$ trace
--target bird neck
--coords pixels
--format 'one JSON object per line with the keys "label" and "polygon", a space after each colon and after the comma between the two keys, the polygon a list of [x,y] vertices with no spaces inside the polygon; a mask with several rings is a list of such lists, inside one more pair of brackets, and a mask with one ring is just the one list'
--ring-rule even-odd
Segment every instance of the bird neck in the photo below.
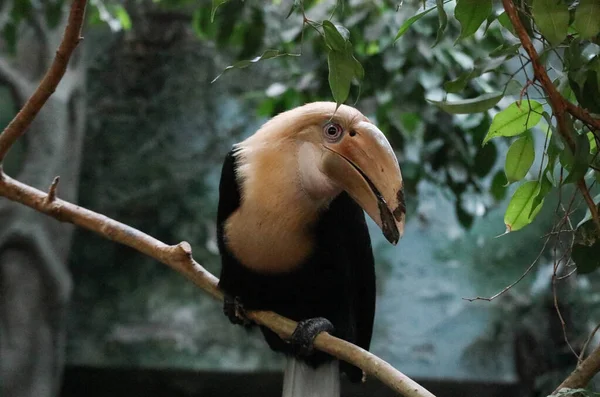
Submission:
{"label": "bird neck", "polygon": [[[225,224],[226,243],[240,262],[251,269],[263,273],[278,273],[292,271],[304,262],[312,252],[316,243],[313,230],[320,214],[334,197],[330,197],[331,193],[336,193],[322,179],[311,177],[303,166],[310,158],[306,156],[300,156],[301,150],[273,146],[260,150],[246,151],[242,150],[238,159],[238,178],[241,188],[241,202],[238,210],[231,215]],[[316,189],[320,186],[331,189],[329,195],[324,189]]]}

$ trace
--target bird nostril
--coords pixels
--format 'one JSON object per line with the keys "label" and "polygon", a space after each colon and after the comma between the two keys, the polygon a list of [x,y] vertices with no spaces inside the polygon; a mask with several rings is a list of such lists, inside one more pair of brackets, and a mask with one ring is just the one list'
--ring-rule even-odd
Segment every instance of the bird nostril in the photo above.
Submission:
{"label": "bird nostril", "polygon": [[353,137],[356,135],[356,131],[354,130],[350,130],[349,134],[352,138]]}

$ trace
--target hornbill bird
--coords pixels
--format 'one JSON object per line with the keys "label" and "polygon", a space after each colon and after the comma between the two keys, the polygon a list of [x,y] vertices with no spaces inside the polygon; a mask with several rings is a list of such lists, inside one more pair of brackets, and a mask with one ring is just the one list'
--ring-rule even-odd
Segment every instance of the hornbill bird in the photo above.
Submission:
{"label": "hornbill bird", "polygon": [[222,263],[219,286],[225,293],[224,312],[233,323],[248,325],[244,310],[270,310],[300,322],[290,341],[286,341],[264,326],[260,328],[270,348],[288,355],[284,380],[284,396],[339,396],[339,367],[354,382],[362,379],[362,370],[346,363],[339,364],[332,356],[312,349],[312,342],[318,333],[325,331],[368,350],[371,340],[375,308],[375,279],[374,260],[364,211],[375,221],[388,241],[395,245],[403,233],[406,213],[402,177],[397,158],[383,133],[355,108],[328,102],[314,102],[279,114],[266,123],[253,135],[234,146],[225,158],[220,183],[217,222],[217,234]]}

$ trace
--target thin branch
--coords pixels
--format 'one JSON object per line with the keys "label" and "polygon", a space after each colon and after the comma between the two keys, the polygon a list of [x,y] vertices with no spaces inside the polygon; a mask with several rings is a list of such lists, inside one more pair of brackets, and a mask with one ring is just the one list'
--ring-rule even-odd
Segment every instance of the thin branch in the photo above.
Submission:
{"label": "thin branch", "polygon": [[530,265],[520,277],[512,283],[504,288],[500,291],[492,296],[488,297],[482,297],[478,296],[473,298],[461,298],[470,302],[472,302],[477,300],[492,301],[505,293],[512,288],[527,276],[527,275],[533,268],[537,263],[545,251],[545,249],[552,235],[550,233],[546,239],[543,246],[539,252],[537,256]]}
{"label": "thin branch", "polygon": [[596,131],[600,131],[600,120],[591,116],[587,110],[580,107],[570,102],[565,100],[566,110],[572,115],[585,123],[590,127],[591,127]]}
{"label": "thin branch", "polygon": [[[516,8],[512,0],[502,0],[504,8],[525,50],[528,54],[531,60],[535,78],[542,86],[548,97],[548,101],[552,109],[557,121],[557,130],[574,153],[576,143],[569,128],[570,118],[569,114],[583,121],[597,130],[600,130],[600,120],[594,118],[585,110],[571,103],[560,94],[549,77],[544,66],[540,61],[539,56],[530,38],[521,22]],[[587,199],[589,192],[585,185],[583,177],[577,185],[586,201],[598,230],[600,230],[600,218],[596,206]]]}
{"label": "thin branch", "polygon": [[580,365],[582,361],[588,346],[598,330],[600,329],[600,323],[596,325],[596,326],[592,331],[585,342],[582,348],[579,356],[578,359]]}
{"label": "thin branch", "polygon": [[555,278],[559,281],[563,280],[568,278],[575,273],[576,273],[577,269],[576,268],[574,269],[565,275]]}
{"label": "thin branch", "polygon": [[[0,195],[30,207],[61,221],[71,223],[94,232],[106,238],[128,246],[167,265],[185,276],[216,299],[223,300],[223,293],[218,287],[218,280],[193,259],[190,245],[186,241],[170,246],[138,230],[102,215],[57,198],[50,200],[48,194],[20,182],[4,174],[0,174]],[[314,340],[316,348],[361,368],[364,372],[377,378],[397,392],[407,397],[435,397],[431,393],[383,360],[363,349],[339,338],[323,333]],[[262,311],[251,311],[246,314],[251,320],[272,330],[285,340],[289,339],[296,327],[297,323],[272,312]]]}
{"label": "thin branch", "polygon": [[590,210],[591,216],[594,220],[599,231],[600,229],[600,218],[597,205],[594,202],[587,187],[585,180],[582,178],[577,184],[585,200],[587,205]]}
{"label": "thin branch", "polygon": [[53,180],[49,188],[49,190],[46,199],[47,202],[51,202],[55,200],[56,198],[58,184],[60,180],[60,176],[56,176]]}
{"label": "thin branch", "polygon": [[33,120],[41,108],[52,94],[65,73],[71,55],[81,39],[80,34],[85,12],[86,0],[73,0],[64,37],[57,51],[52,64],[38,87],[9,125],[5,129],[0,136],[0,163],[2,162],[8,150],[12,145],[24,132]]}
{"label": "thin branch", "polygon": [[585,387],[589,382],[600,370],[600,346],[598,346],[585,360],[578,365],[575,369],[556,389],[553,394],[557,393],[561,388],[570,388],[575,389]]}
{"label": "thin branch", "polygon": [[571,351],[576,358],[578,358],[578,356],[571,344],[568,337],[567,331],[566,324],[563,317],[558,303],[558,299],[556,287],[557,283],[556,284],[557,279],[556,274],[556,265],[555,267],[555,271],[552,277],[552,281],[553,301],[554,307],[557,314],[562,327],[563,335],[564,340]]}
{"label": "thin branch", "polygon": [[[223,300],[223,293],[218,287],[218,280],[193,259],[191,246],[184,241],[176,245],[168,245],[136,229],[107,217],[55,197],[59,178],[54,179],[47,194],[30,186],[16,180],[3,173],[0,165],[0,195],[30,207],[61,221],[74,224],[94,232],[106,238],[133,248],[146,255],[156,259],[182,274],[218,300]],[[67,27],[55,59],[40,85],[26,104],[0,136],[0,160],[30,124],[63,77],[70,57],[80,38],[80,32],[87,0],[74,0],[72,4]],[[361,348],[327,333],[322,333],[317,336],[314,342],[316,348],[362,369],[365,373],[375,376],[392,389],[407,397],[435,397],[431,393],[383,360]],[[269,328],[284,339],[289,339],[296,328],[297,323],[272,312],[262,311],[250,311],[246,314],[252,321]]]}

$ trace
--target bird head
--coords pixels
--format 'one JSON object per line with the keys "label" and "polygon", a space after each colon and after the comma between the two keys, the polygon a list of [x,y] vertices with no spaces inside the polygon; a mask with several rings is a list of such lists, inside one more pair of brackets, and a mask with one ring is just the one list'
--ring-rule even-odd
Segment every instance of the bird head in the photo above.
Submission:
{"label": "bird head", "polygon": [[333,198],[343,190],[366,212],[381,229],[387,240],[395,245],[403,234],[406,212],[403,189],[403,181],[397,158],[384,134],[366,117],[355,108],[343,105],[336,108],[336,104],[331,102],[314,102],[282,113],[272,119],[244,143],[246,147],[271,145],[280,155],[291,157],[290,151],[295,151],[297,168],[295,174],[295,178],[301,186],[301,190],[317,201],[327,201]]}

